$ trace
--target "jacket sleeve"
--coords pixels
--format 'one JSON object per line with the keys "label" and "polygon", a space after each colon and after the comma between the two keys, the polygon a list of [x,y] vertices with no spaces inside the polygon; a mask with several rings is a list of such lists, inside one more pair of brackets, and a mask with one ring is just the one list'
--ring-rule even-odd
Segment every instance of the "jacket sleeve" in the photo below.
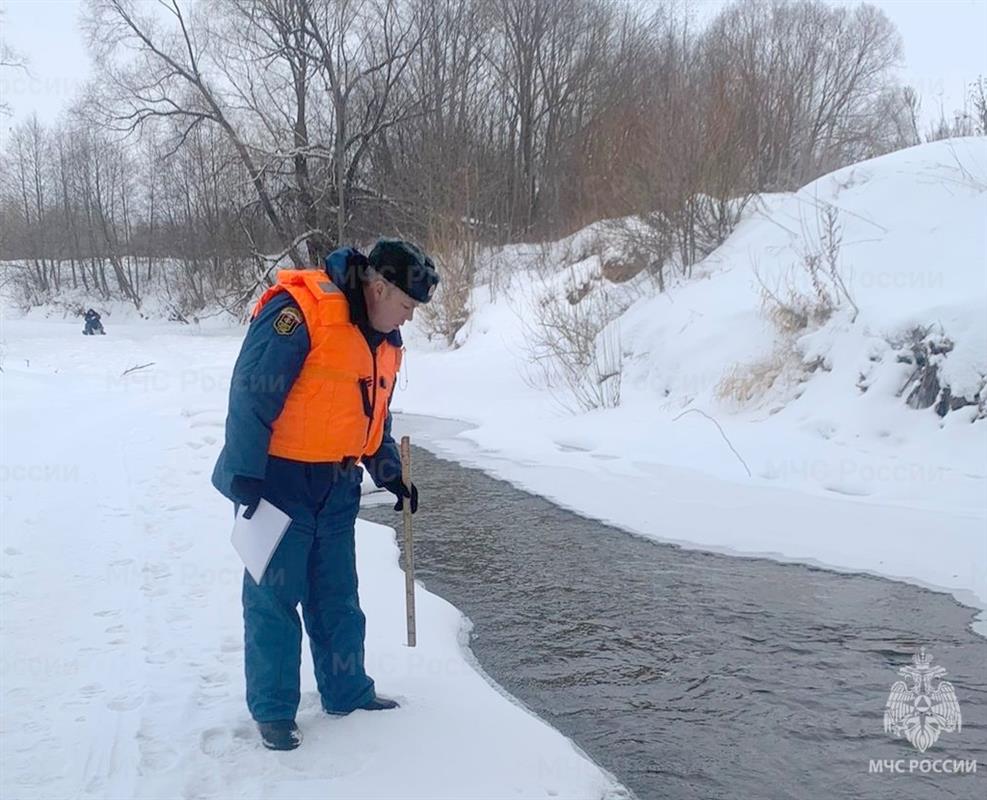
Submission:
{"label": "jacket sleeve", "polygon": [[402,475],[402,466],[398,447],[391,433],[392,418],[389,410],[385,422],[382,443],[378,449],[373,455],[363,457],[362,462],[376,485],[382,487],[396,480],[400,480]]}
{"label": "jacket sleeve", "polygon": [[297,307],[290,295],[284,292],[271,299],[251,323],[234,367],[230,388],[225,445],[214,473],[214,483],[223,494],[235,475],[261,479],[265,476],[272,425],[281,412],[288,393],[299,374],[310,349],[310,338],[304,322],[275,327],[275,323],[289,306]]}

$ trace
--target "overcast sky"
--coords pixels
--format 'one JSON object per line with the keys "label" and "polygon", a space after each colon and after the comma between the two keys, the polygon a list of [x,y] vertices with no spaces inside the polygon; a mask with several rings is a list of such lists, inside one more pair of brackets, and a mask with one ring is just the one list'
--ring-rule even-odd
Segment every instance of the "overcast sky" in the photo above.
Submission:
{"label": "overcast sky", "polygon": [[[922,99],[923,118],[928,122],[939,116],[940,103],[948,114],[963,104],[964,87],[981,75],[987,75],[987,0],[870,0],[886,12],[899,29],[904,42],[905,64],[900,77],[918,90]],[[34,112],[44,121],[52,121],[71,101],[79,85],[89,75],[90,65],[78,23],[82,0],[0,0],[0,5],[4,10],[0,35],[8,44],[29,57],[31,75],[5,68],[0,75],[0,96],[13,110],[14,118],[0,121],[0,135],[12,124]],[[700,18],[710,17],[727,0],[692,0]],[[850,0],[828,0],[854,5]],[[649,0],[639,0],[646,8]]]}

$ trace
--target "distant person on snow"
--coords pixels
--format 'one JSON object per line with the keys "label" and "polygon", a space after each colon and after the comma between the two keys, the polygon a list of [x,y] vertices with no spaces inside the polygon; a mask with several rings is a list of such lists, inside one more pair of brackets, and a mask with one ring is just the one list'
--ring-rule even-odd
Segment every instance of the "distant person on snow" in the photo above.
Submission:
{"label": "distant person on snow", "polygon": [[246,701],[266,748],[292,750],[302,742],[295,718],[300,698],[301,623],[296,608],[300,604],[311,647],[316,679],[324,712],[335,715],[396,708],[397,702],[377,695],[364,666],[365,617],[359,603],[355,553],[355,523],[360,501],[363,463],[376,484],[397,496],[396,511],[407,501],[413,514],[418,508],[418,489],[402,483],[400,456],[391,432],[390,402],[402,356],[401,325],[412,319],[416,306],[429,301],[439,278],[431,259],[412,243],[382,238],[367,257],[352,247],[330,253],[323,269],[283,270],[257,303],[232,376],[224,446],[211,477],[215,487],[251,517],[262,498],[288,514],[292,520],[259,585],[245,570],[242,591],[245,638]]}
{"label": "distant person on snow", "polygon": [[102,325],[100,315],[94,309],[90,308],[85,313],[84,318],[85,322],[85,326],[83,331],[84,335],[97,335],[95,334],[105,335],[105,331]]}

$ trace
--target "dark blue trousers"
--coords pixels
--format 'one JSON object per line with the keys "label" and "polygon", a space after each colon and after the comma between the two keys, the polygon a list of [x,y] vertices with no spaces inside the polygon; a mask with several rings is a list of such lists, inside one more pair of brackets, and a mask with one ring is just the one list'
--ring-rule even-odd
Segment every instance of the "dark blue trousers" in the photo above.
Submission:
{"label": "dark blue trousers", "polygon": [[366,674],[364,664],[365,617],[359,605],[355,550],[355,522],[359,507],[362,468],[335,464],[310,464],[271,457],[265,478],[264,498],[288,514],[292,520],[259,585],[245,570],[242,594],[245,635],[246,698],[250,713],[257,722],[294,719],[300,699],[301,623],[297,608],[301,605],[305,628],[309,637],[318,689],[325,710],[348,712],[374,698],[374,682]]}

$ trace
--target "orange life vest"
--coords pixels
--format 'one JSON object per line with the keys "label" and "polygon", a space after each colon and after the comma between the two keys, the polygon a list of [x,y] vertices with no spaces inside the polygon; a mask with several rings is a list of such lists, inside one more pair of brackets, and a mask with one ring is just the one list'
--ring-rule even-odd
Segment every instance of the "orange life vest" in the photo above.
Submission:
{"label": "orange life vest", "polygon": [[252,311],[255,317],[271,298],[284,291],[290,293],[304,316],[311,344],[299,375],[289,391],[281,413],[274,422],[268,451],[271,455],[304,462],[337,462],[347,458],[374,454],[381,445],[389,402],[400,366],[402,351],[385,339],[373,354],[360,328],[351,322],[349,305],[342,291],[332,283],[324,270],[279,270],[277,283],[264,293]]}

